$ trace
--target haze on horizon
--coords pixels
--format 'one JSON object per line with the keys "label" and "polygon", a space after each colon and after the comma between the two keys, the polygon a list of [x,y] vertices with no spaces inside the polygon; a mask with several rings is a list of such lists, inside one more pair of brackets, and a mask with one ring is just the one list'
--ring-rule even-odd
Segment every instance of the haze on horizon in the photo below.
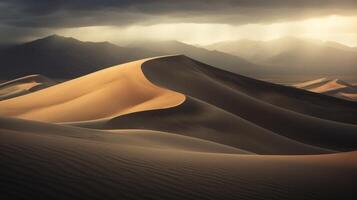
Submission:
{"label": "haze on horizon", "polygon": [[141,0],[125,1],[104,1],[94,0],[90,1],[78,0],[71,1],[23,0],[5,0],[0,2],[0,26],[1,30],[0,37],[0,44],[27,41],[52,34],[58,34],[88,41],[109,41],[122,44],[129,43],[139,40],[176,40],[193,44],[205,45],[222,41],[245,39],[258,40],[269,40],[287,36],[310,38],[326,41],[335,41],[350,46],[357,46],[357,2],[350,0],[341,0],[337,1],[329,0],[296,1],[276,0],[265,1],[225,0],[221,1],[205,0],[197,0],[180,2],[172,1],[145,1]]}

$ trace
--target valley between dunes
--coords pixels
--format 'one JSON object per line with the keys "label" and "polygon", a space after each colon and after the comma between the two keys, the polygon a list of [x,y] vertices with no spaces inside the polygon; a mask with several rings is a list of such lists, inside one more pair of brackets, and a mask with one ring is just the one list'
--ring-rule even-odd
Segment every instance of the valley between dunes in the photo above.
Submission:
{"label": "valley between dunes", "polygon": [[[1,168],[0,173],[1,199],[213,199],[350,199],[357,194],[354,187],[357,183],[357,103],[291,87],[261,81],[218,69],[182,55],[173,55],[146,59],[107,68],[82,77],[33,91],[29,91],[6,97],[6,91],[14,92],[23,82],[11,82],[12,89],[2,90],[7,99],[0,100],[0,148]],[[26,81],[35,82],[29,77]]]}

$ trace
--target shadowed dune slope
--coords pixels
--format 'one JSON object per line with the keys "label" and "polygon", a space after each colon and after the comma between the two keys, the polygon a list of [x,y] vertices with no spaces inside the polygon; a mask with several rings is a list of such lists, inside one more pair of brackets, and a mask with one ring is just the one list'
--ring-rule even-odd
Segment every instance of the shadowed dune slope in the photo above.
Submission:
{"label": "shadowed dune slope", "polygon": [[0,102],[0,115],[40,121],[55,122],[65,122],[100,119],[138,111],[169,107],[177,105],[184,101],[185,97],[178,93],[160,88],[154,85],[146,79],[141,70],[141,64],[147,60],[138,61],[112,67],[69,81],[63,83],[41,91],[16,98]]}
{"label": "shadowed dune slope", "polygon": [[[144,63],[142,68],[145,75],[149,80],[158,85],[193,97],[238,116],[257,125],[273,132],[293,139],[301,142],[326,148],[338,150],[354,150],[357,146],[357,126],[346,122],[357,123],[357,110],[356,104],[349,102],[301,90],[259,81],[217,69],[198,62],[184,56],[172,56],[148,61]],[[336,122],[341,121],[346,123]]]}
{"label": "shadowed dune slope", "polygon": [[187,97],[186,101],[178,106],[171,108],[133,113],[111,119],[107,119],[87,122],[75,123],[69,123],[72,125],[95,129],[140,129],[157,130],[204,139],[227,145],[260,154],[308,154],[331,153],[333,150],[324,149],[301,143],[276,134],[268,130],[264,129],[237,116],[224,110],[191,97]]}
{"label": "shadowed dune slope", "polygon": [[251,152],[246,151],[235,148],[217,143],[211,142],[210,141],[163,132],[146,130],[121,130],[105,131],[88,129],[77,127],[67,126],[41,122],[31,121],[13,118],[0,118],[0,130],[7,132],[9,131],[25,133],[33,133],[47,137],[57,137],[59,138],[64,137],[102,143],[106,143],[109,145],[119,145],[143,148],[149,148],[173,151],[186,151],[212,153],[245,154],[251,154]]}
{"label": "shadowed dune slope", "polygon": [[[356,152],[308,156],[268,156],[232,154],[237,150],[231,148],[201,141],[196,142],[209,144],[209,152],[216,145],[214,152],[221,153],[203,153],[206,147],[194,152],[187,144],[183,151],[172,148],[166,150],[162,146],[158,148],[148,148],[146,143],[136,140],[131,143],[140,145],[128,145],[123,143],[120,138],[124,139],[127,135],[119,133],[115,136],[103,131],[95,131],[72,127],[2,118],[0,122],[3,126],[0,132],[0,153],[1,157],[0,184],[2,199],[144,199],[283,199],[347,199],[356,194],[355,187],[357,174],[356,170],[357,165]],[[162,133],[148,133],[150,135]]]}
{"label": "shadowed dune slope", "polygon": [[[357,148],[357,126],[346,122],[355,122],[357,115],[356,104],[292,88],[255,80],[211,67],[184,56],[167,56],[143,60],[116,66],[24,96],[0,102],[0,111],[1,115],[48,122],[68,122],[68,124],[93,128],[118,129],[118,128],[147,129],[175,133],[220,143],[259,154],[306,154],[325,153],[333,151],[349,151]],[[165,115],[167,109],[175,113],[170,116]],[[185,95],[191,98],[187,101]]]}
{"label": "shadowed dune slope", "polygon": [[5,82],[0,84],[0,100],[3,100],[12,98],[23,95],[43,89],[54,85],[58,83],[48,78],[41,75],[28,75],[30,76],[23,77],[13,80]]}
{"label": "shadowed dune slope", "polygon": [[[241,94],[241,99],[245,95],[253,98],[257,100],[287,109],[300,113],[317,117],[341,122],[357,124],[357,103],[350,102],[322,95],[312,93],[307,91],[257,80],[218,69],[196,61],[184,56],[176,56],[150,60],[143,64],[143,71],[148,79],[154,83],[176,91],[182,92],[191,96],[205,95],[210,100],[220,101],[225,100],[234,100],[218,98],[224,96],[217,96],[218,94],[230,92]],[[208,86],[213,86],[221,91],[221,93],[217,93]],[[203,82],[207,82],[205,88]],[[201,90],[204,88],[208,90]]]}
{"label": "shadowed dune slope", "polygon": [[[322,153],[332,151],[342,151],[353,150],[357,148],[357,125],[342,123],[308,115],[312,111],[322,115],[333,116],[333,109],[343,109],[347,112],[355,112],[354,104],[347,103],[331,98],[326,98],[321,95],[259,81],[222,71],[192,60],[184,56],[170,56],[145,62],[142,67],[144,74],[149,80],[158,85],[190,96],[183,104],[169,109],[135,113],[104,120],[76,123],[72,123],[72,125],[101,129],[135,128],[157,130],[186,135],[206,139],[261,154],[307,154]],[[299,102],[293,96],[302,99],[306,96],[309,101]],[[280,106],[276,100],[280,98],[283,100]],[[325,108],[321,105],[328,103],[330,107]],[[320,97],[323,104],[317,104]],[[304,106],[304,110],[299,109],[300,104]],[[355,118],[347,113],[346,117]],[[301,103],[294,108],[294,103]],[[290,90],[294,92],[292,97]]]}

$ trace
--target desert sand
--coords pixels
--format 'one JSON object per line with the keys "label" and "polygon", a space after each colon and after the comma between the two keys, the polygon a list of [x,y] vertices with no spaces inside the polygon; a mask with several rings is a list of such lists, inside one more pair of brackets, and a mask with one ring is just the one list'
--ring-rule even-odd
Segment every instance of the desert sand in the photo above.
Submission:
{"label": "desert sand", "polygon": [[317,79],[313,80],[300,83],[294,84],[293,86],[298,88],[305,89],[309,89],[311,88],[320,86],[328,82],[329,80],[326,78],[319,78],[321,79]]}
{"label": "desert sand", "polygon": [[318,87],[311,89],[311,91],[319,93],[323,93],[328,92],[332,90],[335,90],[347,87],[349,86],[345,83],[337,79],[329,81],[328,82]]}
{"label": "desert sand", "polygon": [[[37,122],[2,118],[0,122],[2,124],[0,146],[2,168],[0,185],[2,189],[1,196],[5,199],[121,199],[276,199],[347,199],[355,193],[357,160],[355,152],[319,155],[301,156],[273,156],[251,155],[231,147],[192,138],[172,135],[167,140],[162,140],[166,133],[147,131],[130,131],[122,130],[114,134],[110,132],[91,130]],[[154,137],[161,137],[157,141]]]}
{"label": "desert sand", "polygon": [[357,101],[357,86],[348,83],[338,79],[333,79],[331,80],[324,78],[320,79],[319,79],[298,84],[292,85],[295,87],[307,90],[318,93],[324,94],[335,97],[352,101]]}
{"label": "desert sand", "polygon": [[[184,56],[177,55],[145,59],[109,68],[32,93],[0,101],[0,149],[2,169],[0,173],[1,199],[217,199],[347,199],[357,195],[354,187],[357,183],[357,103],[291,87],[268,83],[218,69]],[[316,81],[310,84],[318,84],[322,81]]]}
{"label": "desert sand", "polygon": [[10,99],[15,97],[20,96],[33,92],[52,86],[56,84],[56,82],[46,77],[39,75],[35,74],[37,75],[31,75],[2,83],[0,85],[0,100]]}
{"label": "desert sand", "polygon": [[18,97],[18,98],[0,102],[0,115],[10,116],[15,117],[40,121],[55,122],[62,122],[92,120],[111,117],[133,112],[170,107],[174,106],[183,102],[185,97],[178,93],[160,88],[154,85],[146,79],[141,70],[141,64],[146,61],[142,60],[121,65],[116,66],[69,81],[57,85],[40,91],[36,93]]}
{"label": "desert sand", "polygon": [[347,98],[350,99],[357,101],[357,93],[342,93],[344,92],[340,93],[342,96]]}

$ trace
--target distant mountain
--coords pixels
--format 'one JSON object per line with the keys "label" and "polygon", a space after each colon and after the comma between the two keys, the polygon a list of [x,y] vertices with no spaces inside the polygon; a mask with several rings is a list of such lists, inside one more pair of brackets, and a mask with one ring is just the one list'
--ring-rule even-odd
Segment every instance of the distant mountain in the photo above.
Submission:
{"label": "distant mountain", "polygon": [[233,55],[240,56],[254,63],[268,65],[270,66],[271,73],[292,74],[310,74],[329,75],[346,75],[357,74],[357,53],[356,48],[352,48],[335,42],[321,42],[317,41],[300,39],[291,37],[287,37],[279,39],[264,42],[264,41],[241,40],[237,41],[223,42],[207,46],[205,47],[208,49],[222,51]]}
{"label": "distant mountain", "polygon": [[149,57],[173,54],[183,54],[210,65],[216,66],[225,70],[254,77],[268,75],[317,75],[321,76],[334,75],[350,75],[357,74],[357,52],[355,48],[351,48],[337,43],[327,42],[326,43],[292,38],[286,38],[265,42],[245,40],[224,43],[208,46],[209,49],[219,49],[220,51],[202,48],[176,41],[150,42],[137,42],[125,47],[118,46],[107,42],[84,42],[70,38],[53,35],[35,41],[0,49],[0,66],[2,70],[0,79],[12,79],[34,74],[40,74],[52,78],[66,79],[78,77],[110,66]]}
{"label": "distant mountain", "polygon": [[6,48],[0,51],[0,66],[2,70],[0,77],[2,79],[11,79],[33,74],[41,74],[53,78],[72,78],[80,76],[102,69],[106,67],[139,59],[159,55],[151,51],[134,48],[121,47],[105,42],[84,42],[71,38],[70,38],[53,35],[48,37],[27,43]]}
{"label": "distant mountain", "polygon": [[64,79],[78,77],[110,66],[144,58],[172,54],[185,54],[208,64],[218,66],[226,70],[242,74],[253,75],[261,70],[262,68],[239,57],[216,51],[212,51],[186,44],[174,41],[162,42],[153,42],[137,43],[126,47],[122,47],[106,42],[84,42],[71,38],[54,35],[47,37],[23,44],[0,49],[0,66],[2,70],[0,79],[12,79],[32,74],[41,74],[53,78],[59,78]]}
{"label": "distant mountain", "polygon": [[264,68],[256,64],[254,64],[241,57],[214,50],[209,50],[180,42],[176,41],[161,41],[159,42],[138,42],[130,44],[129,47],[136,48],[142,48],[161,53],[162,54],[183,54],[190,57],[195,59],[220,68],[231,72],[253,76],[263,71]]}

